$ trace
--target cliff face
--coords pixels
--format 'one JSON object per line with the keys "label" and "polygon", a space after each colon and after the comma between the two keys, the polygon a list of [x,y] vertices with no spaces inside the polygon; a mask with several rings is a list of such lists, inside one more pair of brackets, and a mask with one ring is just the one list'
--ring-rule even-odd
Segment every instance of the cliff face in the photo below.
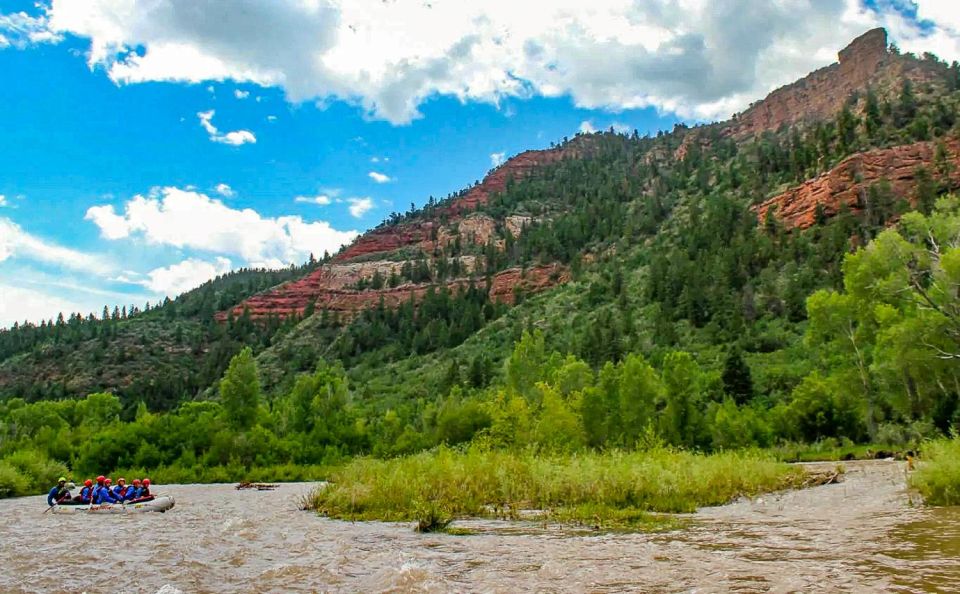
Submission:
{"label": "cliff face", "polygon": [[806,229],[814,224],[817,205],[821,205],[824,216],[834,216],[844,205],[855,214],[863,209],[870,186],[882,180],[887,180],[895,197],[905,199],[915,205],[918,168],[924,167],[942,186],[953,189],[960,187],[960,139],[953,138],[944,143],[946,169],[935,164],[936,146],[935,142],[921,142],[884,149],[873,150],[850,156],[833,169],[767,200],[753,208],[762,223],[770,210],[788,228]]}
{"label": "cliff face", "polygon": [[933,69],[921,62],[888,52],[887,35],[885,29],[874,29],[860,36],[839,52],[839,62],[818,70],[792,84],[780,88],[732,119],[723,132],[736,138],[746,138],[768,131],[774,131],[784,126],[834,117],[854,91],[863,91],[869,87],[882,88],[898,84],[905,79],[920,84],[937,81],[939,77]]}
{"label": "cliff face", "polygon": [[[433,283],[406,283],[393,288],[359,291],[343,287],[346,276],[341,276],[337,270],[323,269],[305,278],[251,298],[232,311],[238,317],[246,307],[252,319],[262,319],[270,316],[285,317],[296,314],[301,316],[312,301],[317,311],[323,309],[339,315],[342,320],[349,320],[361,310],[376,306],[382,301],[387,308],[394,308],[412,299],[416,302],[420,301],[430,288],[439,289],[442,285],[452,292],[465,289],[472,283],[468,277],[450,280],[441,285]],[[506,269],[492,277],[489,292],[492,301],[509,304],[515,303],[517,291],[523,294],[533,294],[569,281],[569,271],[561,265],[551,264],[523,270],[519,268]],[[222,312],[218,317],[223,322],[228,315]],[[483,284],[481,280],[472,282]]]}
{"label": "cliff face", "polygon": [[[444,216],[455,222],[480,205],[487,203],[492,195],[504,191],[509,179],[520,180],[538,168],[565,158],[576,158],[584,154],[586,141],[578,139],[560,148],[541,150],[532,150],[520,153],[492,171],[478,184],[437,212],[437,216]],[[335,257],[334,261],[344,261],[375,253],[393,251],[410,245],[433,249],[431,238],[435,228],[437,234],[443,233],[439,221],[432,220],[378,228],[362,236]]]}
{"label": "cliff face", "polygon": [[[413,262],[421,253],[430,256],[458,241],[462,246],[473,245],[485,246],[492,240],[498,249],[503,249],[503,240],[495,238],[498,225],[516,237],[532,219],[524,216],[508,216],[498,222],[486,214],[473,212],[478,205],[485,204],[494,194],[504,191],[510,179],[518,180],[528,176],[538,168],[563,159],[582,155],[589,141],[580,138],[555,149],[527,151],[512,158],[488,174],[481,183],[436,211],[434,218],[381,227],[363,235],[324,266],[305,277],[252,297],[233,309],[233,315],[240,316],[246,308],[254,319],[275,315],[281,317],[302,313],[312,301],[317,310],[323,309],[351,316],[361,309],[378,305],[382,297],[386,306],[394,306],[411,298],[419,299],[433,283],[418,284],[408,283],[392,288],[360,291],[353,289],[361,279],[371,279],[376,272],[385,280],[393,273],[400,274],[404,264]],[[519,269],[506,270],[492,278],[491,299],[513,304],[515,289],[524,292],[538,292],[567,280],[570,276],[563,268],[551,265],[534,268],[523,272]],[[477,264],[475,255],[463,255],[457,259],[464,275],[470,274]],[[443,283],[452,290],[468,286],[469,278],[458,278]],[[223,322],[229,316],[228,312],[220,312],[217,317]]]}

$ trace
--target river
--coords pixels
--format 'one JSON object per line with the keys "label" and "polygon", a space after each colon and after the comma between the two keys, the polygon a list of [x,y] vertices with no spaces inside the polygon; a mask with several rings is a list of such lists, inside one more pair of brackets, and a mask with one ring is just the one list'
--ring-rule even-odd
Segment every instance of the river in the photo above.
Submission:
{"label": "river", "polygon": [[582,534],[533,522],[465,521],[457,524],[479,532],[469,536],[415,534],[410,524],[358,523],[331,521],[297,509],[297,501],[312,485],[288,484],[273,492],[237,491],[230,485],[159,485],[154,491],[175,496],[177,507],[165,514],[74,516],[45,514],[42,496],[0,501],[0,592],[135,592],[167,594],[213,592],[700,592],[887,591],[912,592],[960,590],[960,508],[923,509],[906,491],[902,464],[890,462],[846,463],[847,473],[842,483],[741,501],[692,514],[687,528],[660,534]]}

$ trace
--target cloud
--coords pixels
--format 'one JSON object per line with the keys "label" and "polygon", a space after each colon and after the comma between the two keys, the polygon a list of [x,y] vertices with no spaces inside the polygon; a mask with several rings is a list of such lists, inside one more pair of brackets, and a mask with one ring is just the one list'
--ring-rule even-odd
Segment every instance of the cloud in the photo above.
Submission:
{"label": "cloud", "polygon": [[112,267],[100,257],[50,243],[26,232],[11,220],[0,217],[0,262],[14,258],[20,258],[69,269],[98,274],[106,274]]}
{"label": "cloud", "polygon": [[238,89],[234,90],[234,94],[236,98],[241,100],[245,99],[250,95],[249,91],[245,91]]}
{"label": "cloud", "polygon": [[176,264],[151,270],[147,273],[144,279],[127,281],[143,286],[156,294],[173,297],[195,288],[207,281],[232,270],[232,263],[228,258],[218,257],[212,262],[190,258]]}
{"label": "cloud", "polygon": [[103,68],[115,83],[230,81],[282,88],[291,102],[343,100],[355,104],[369,116],[401,125],[421,116],[419,108],[426,99],[437,95],[501,105],[508,98],[569,96],[577,107],[621,110],[651,106],[689,118],[715,118],[735,113],[772,90],[836,59],[836,51],[871,26],[886,25],[905,51],[935,51],[948,60],[960,58],[957,9],[952,1],[917,0],[916,13],[934,24],[921,26],[902,10],[902,0],[797,0],[708,2],[704,0],[555,0],[548,2],[489,0],[482,2],[417,2],[288,0],[283,2],[196,0],[52,0],[48,20],[37,25],[57,35],[70,33],[89,40],[89,64]]}
{"label": "cloud", "polygon": [[311,253],[334,252],[357,237],[357,231],[338,231],[325,221],[306,222],[299,216],[264,217],[252,209],[232,209],[219,200],[197,192],[167,186],[147,196],[137,195],[124,205],[123,214],[118,214],[112,205],[95,206],[88,209],[85,217],[99,227],[102,236],[107,239],[141,238],[150,244],[198,250],[242,259],[247,265],[257,267],[280,267],[305,261]]}
{"label": "cloud", "polygon": [[266,118],[268,122],[274,122],[277,120],[277,116],[273,115],[267,115]]}
{"label": "cloud", "polygon": [[[72,312],[89,312],[97,310],[97,305],[91,302],[82,303],[44,292],[24,287],[0,283],[0,328],[12,326],[16,322],[30,321],[34,323],[55,318],[59,312],[64,312],[68,316]],[[98,307],[103,308],[101,302]]]}
{"label": "cloud", "polygon": [[388,176],[378,172],[372,171],[368,173],[369,177],[377,183],[380,184],[388,183],[393,180]]}
{"label": "cloud", "polygon": [[496,153],[492,153],[490,156],[491,163],[493,167],[497,167],[505,162],[505,152],[500,152]]}
{"label": "cloud", "polygon": [[29,46],[44,43],[59,43],[63,36],[50,30],[47,15],[43,14],[34,18],[23,11],[18,13],[0,14],[0,49],[12,46],[17,49],[24,49]]}
{"label": "cloud", "polygon": [[579,132],[586,134],[591,134],[596,132],[596,129],[590,120],[582,121],[579,127]]}
{"label": "cloud", "polygon": [[324,206],[332,203],[332,198],[329,196],[321,194],[322,195],[312,196],[311,197],[305,196],[298,196],[294,198],[295,202],[300,203],[306,203]]}
{"label": "cloud", "polygon": [[220,183],[215,187],[215,191],[222,196],[229,198],[236,195],[235,191],[229,185],[225,183]]}
{"label": "cloud", "polygon": [[9,206],[5,195],[0,194],[0,207],[4,207]]}
{"label": "cloud", "polygon": [[211,140],[215,142],[234,146],[238,146],[249,143],[256,143],[256,137],[252,132],[245,130],[232,131],[222,135],[212,123],[212,119],[215,114],[215,110],[204,111],[197,113],[201,125],[208,134]]}
{"label": "cloud", "polygon": [[363,198],[348,198],[347,201],[350,204],[349,211],[352,216],[356,218],[360,218],[367,212],[371,210],[374,206],[373,200],[367,196]]}

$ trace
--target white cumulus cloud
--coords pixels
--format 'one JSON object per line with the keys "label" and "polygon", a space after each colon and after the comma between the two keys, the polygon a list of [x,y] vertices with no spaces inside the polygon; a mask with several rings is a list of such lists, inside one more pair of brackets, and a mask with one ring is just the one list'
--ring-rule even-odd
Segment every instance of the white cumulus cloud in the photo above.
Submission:
{"label": "white cumulus cloud", "polygon": [[582,121],[579,127],[579,132],[586,134],[591,134],[596,132],[596,128],[594,126],[591,121],[587,120],[586,121]]}
{"label": "white cumulus cloud", "polygon": [[372,199],[373,198],[366,197],[362,198],[348,198],[347,201],[350,205],[348,210],[353,217],[360,218],[374,207],[374,203]]}
{"label": "white cumulus cloud", "polygon": [[367,174],[372,180],[379,184],[385,184],[393,180],[389,176],[375,171],[372,171]]}
{"label": "white cumulus cloud", "polygon": [[148,196],[138,195],[127,202],[119,215],[112,204],[88,208],[86,218],[98,226],[103,237],[108,239],[141,238],[150,244],[192,249],[242,259],[248,266],[279,267],[305,261],[311,252],[321,253],[325,250],[333,253],[359,235],[356,231],[338,231],[323,221],[307,222],[298,216],[265,217],[251,209],[232,209],[219,200],[197,192],[167,186]]}
{"label": "white cumulus cloud", "polygon": [[212,262],[191,258],[169,266],[154,269],[145,274],[145,278],[133,281],[159,295],[174,297],[195,288],[207,281],[232,270],[232,263],[228,258],[218,257]]}
{"label": "white cumulus cloud", "polygon": [[236,98],[241,100],[245,99],[250,95],[249,91],[245,91],[238,89],[234,90],[234,94]]}
{"label": "white cumulus cloud", "polygon": [[496,153],[492,153],[490,156],[491,163],[493,167],[497,167],[505,162],[505,158],[506,152],[498,152]]}
{"label": "white cumulus cloud", "polygon": [[118,85],[154,81],[227,81],[281,87],[292,102],[342,100],[354,103],[371,116],[402,125],[420,116],[419,106],[428,98],[439,95],[498,104],[509,98],[570,96],[577,107],[618,110],[651,106],[686,117],[709,118],[729,115],[772,90],[836,59],[836,51],[871,26],[886,25],[904,50],[931,50],[950,60],[959,57],[956,2],[917,0],[919,16],[934,20],[934,26],[919,27],[899,10],[904,0],[884,0],[867,6],[864,0],[729,0],[711,3],[704,0],[554,0],[544,2],[433,0],[429,2],[368,0],[233,0],[54,0],[40,27],[54,35],[69,33],[88,39],[90,66],[101,66]]}
{"label": "white cumulus cloud", "polygon": [[8,206],[7,200],[5,195],[0,194],[0,207],[3,207]]}
{"label": "white cumulus cloud", "polygon": [[212,120],[215,114],[215,109],[203,112],[198,112],[197,115],[201,125],[208,134],[211,140],[218,143],[238,146],[249,143],[256,143],[256,137],[251,131],[245,130],[232,131],[225,134],[221,134],[216,126],[213,125]]}
{"label": "white cumulus cloud", "polygon": [[222,196],[229,198],[235,196],[235,191],[227,183],[221,183],[215,186],[215,191]]}

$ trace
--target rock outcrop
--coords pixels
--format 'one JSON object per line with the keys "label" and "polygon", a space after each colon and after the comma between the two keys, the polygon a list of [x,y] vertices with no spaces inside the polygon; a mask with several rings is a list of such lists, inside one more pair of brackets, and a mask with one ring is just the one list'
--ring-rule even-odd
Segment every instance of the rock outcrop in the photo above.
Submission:
{"label": "rock outcrop", "polygon": [[[531,150],[518,154],[490,172],[481,182],[436,211],[436,217],[445,217],[450,221],[455,222],[475,210],[478,205],[486,204],[492,195],[504,191],[510,179],[518,180],[527,177],[538,168],[565,158],[575,158],[583,155],[589,141],[587,137],[580,137],[560,147],[543,150]],[[365,234],[334,257],[334,261],[344,261],[379,252],[387,252],[410,246],[418,246],[427,250],[431,249],[431,237],[442,233],[440,220],[429,220],[381,227]]]}
{"label": "rock outcrop", "polygon": [[[246,308],[252,319],[263,319],[272,316],[283,318],[293,315],[302,315],[312,302],[316,311],[324,309],[339,316],[341,320],[348,320],[364,309],[376,306],[382,301],[387,308],[394,308],[412,299],[416,302],[420,301],[430,288],[438,289],[444,287],[451,291],[465,290],[472,282],[481,287],[484,281],[465,278],[454,279],[442,284],[430,283],[416,284],[408,283],[392,288],[362,291],[344,288],[343,277],[334,270],[324,268],[306,277],[252,297],[231,311],[234,316],[240,316]],[[557,263],[527,269],[513,268],[502,271],[491,278],[489,293],[491,300],[502,303],[513,304],[518,294],[534,294],[570,280],[569,270]],[[219,321],[225,321],[230,313],[222,311],[218,316]]]}
{"label": "rock outcrop", "polygon": [[[509,180],[526,178],[539,167],[570,157],[580,156],[589,144],[587,137],[579,137],[573,141],[554,149],[526,151],[512,158],[489,173],[482,182],[434,212],[433,218],[380,227],[365,234],[323,266],[302,279],[282,285],[250,298],[233,309],[232,314],[239,317],[246,308],[253,319],[278,316],[302,315],[311,302],[315,308],[340,313],[346,320],[362,309],[375,306],[382,300],[389,308],[412,298],[419,300],[433,284],[405,284],[392,288],[356,290],[358,281],[371,278],[377,273],[386,280],[393,273],[399,275],[405,263],[421,257],[434,258],[454,242],[484,246],[491,242],[500,250],[505,246],[497,233],[498,226],[516,237],[532,221],[532,217],[512,215],[498,221],[483,213],[474,212],[477,206],[484,204],[496,193],[504,191]],[[534,293],[568,280],[570,275],[561,267],[550,265],[522,271],[518,268],[502,271],[491,279],[490,299],[513,304],[516,292]],[[476,256],[463,254],[458,260],[463,274],[470,274],[476,267]],[[467,286],[470,282],[466,277],[445,282],[444,286],[452,290]],[[230,314],[222,311],[217,317],[223,322]]]}
{"label": "rock outcrop", "polygon": [[777,89],[764,99],[733,118],[725,127],[724,133],[740,139],[799,123],[826,119],[835,116],[854,92],[863,91],[870,87],[879,88],[898,87],[902,80],[909,79],[916,84],[932,83],[942,79],[933,65],[888,51],[886,30],[878,28],[861,35],[839,53],[839,62],[820,69],[793,83]]}
{"label": "rock outcrop", "polygon": [[917,172],[922,166],[943,186],[950,189],[960,187],[960,139],[953,138],[943,143],[943,162],[938,165],[936,161],[936,142],[921,142],[859,153],[848,157],[831,170],[773,197],[754,207],[760,222],[764,221],[770,210],[788,228],[807,228],[814,225],[818,204],[826,217],[834,216],[844,206],[855,214],[863,209],[870,187],[882,180],[888,181],[895,197],[905,199],[915,205],[916,198]]}

